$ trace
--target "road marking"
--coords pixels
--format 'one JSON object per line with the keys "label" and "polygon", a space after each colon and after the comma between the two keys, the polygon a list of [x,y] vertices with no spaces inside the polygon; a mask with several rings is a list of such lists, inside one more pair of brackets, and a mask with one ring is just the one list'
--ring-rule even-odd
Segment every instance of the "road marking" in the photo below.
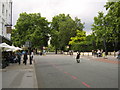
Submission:
{"label": "road marking", "polygon": [[[72,77],[72,78],[77,80],[78,78],[74,76],[67,72],[63,72],[66,74]],[[91,88],[90,85],[86,84],[85,82],[81,82],[82,84],[88,88]],[[54,66],[55,68],[60,70],[60,71],[64,70],[58,67],[54,64],[52,64],[53,68]]]}
{"label": "road marking", "polygon": [[68,72],[63,72],[66,74],[68,74]]}
{"label": "road marking", "polygon": [[90,86],[84,82],[82,82],[82,84],[89,88],[90,88]]}
{"label": "road marking", "polygon": [[74,79],[76,79],[78,78],[74,76],[70,76]]}

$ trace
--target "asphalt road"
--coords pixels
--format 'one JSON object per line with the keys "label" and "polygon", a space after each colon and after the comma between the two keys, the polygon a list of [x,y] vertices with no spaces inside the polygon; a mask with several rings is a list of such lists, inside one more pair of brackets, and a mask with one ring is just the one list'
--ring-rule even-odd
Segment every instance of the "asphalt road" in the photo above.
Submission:
{"label": "asphalt road", "polygon": [[90,60],[82,58],[81,61],[81,63],[77,63],[74,56],[56,55],[48,55],[44,56],[35,56],[35,68],[38,85],[39,88],[118,88],[118,65],[116,64],[107,63],[95,61],[94,60]]}

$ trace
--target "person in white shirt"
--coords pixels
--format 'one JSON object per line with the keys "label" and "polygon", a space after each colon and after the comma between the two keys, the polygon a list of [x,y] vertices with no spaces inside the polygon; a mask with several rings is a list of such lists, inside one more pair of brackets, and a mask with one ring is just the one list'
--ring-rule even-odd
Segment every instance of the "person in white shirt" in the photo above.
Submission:
{"label": "person in white shirt", "polygon": [[32,51],[31,54],[32,59],[33,59],[34,53]]}

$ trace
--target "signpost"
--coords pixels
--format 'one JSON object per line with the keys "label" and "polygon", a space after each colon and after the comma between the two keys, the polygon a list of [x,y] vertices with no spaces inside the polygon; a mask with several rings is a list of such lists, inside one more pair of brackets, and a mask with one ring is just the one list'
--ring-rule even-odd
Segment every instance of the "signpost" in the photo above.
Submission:
{"label": "signpost", "polygon": [[26,41],[25,43],[25,47],[29,47],[27,48],[31,47],[31,42],[30,41]]}
{"label": "signpost", "polygon": [[[31,47],[32,45],[30,41],[26,41],[25,43],[25,47],[27,47],[28,48],[29,60],[31,59]],[[31,64],[31,63],[30,62],[30,64]]]}

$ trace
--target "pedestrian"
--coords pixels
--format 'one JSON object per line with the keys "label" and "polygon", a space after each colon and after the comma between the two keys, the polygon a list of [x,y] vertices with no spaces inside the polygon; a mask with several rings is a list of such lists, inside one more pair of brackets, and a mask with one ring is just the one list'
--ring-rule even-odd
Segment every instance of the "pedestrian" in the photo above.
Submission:
{"label": "pedestrian", "polygon": [[23,57],[23,61],[24,60],[23,62],[26,66],[28,57],[27,54],[27,53],[26,51]]}
{"label": "pedestrian", "polygon": [[103,51],[102,56],[105,60],[105,52],[104,53]]}
{"label": "pedestrian", "polygon": [[34,55],[33,51],[32,50],[31,54],[32,60]]}
{"label": "pedestrian", "polygon": [[117,59],[120,60],[120,50],[118,51],[117,52]]}
{"label": "pedestrian", "polygon": [[30,57],[30,66],[32,63],[34,55],[33,51],[32,50]]}
{"label": "pedestrian", "polygon": [[33,60],[32,56],[30,54],[30,60],[29,58],[30,62],[30,66],[32,64],[32,60]]}
{"label": "pedestrian", "polygon": [[46,55],[46,50],[43,50],[43,55]]}
{"label": "pedestrian", "polygon": [[14,56],[13,62],[16,63],[18,62],[18,58],[16,52]]}
{"label": "pedestrian", "polygon": [[41,50],[39,53],[41,57],[43,53],[42,52]]}
{"label": "pedestrian", "polygon": [[21,54],[20,49],[17,53],[18,60],[19,66],[21,64],[21,60],[22,52]]}
{"label": "pedestrian", "polygon": [[76,60],[78,64],[79,62],[80,64],[80,52],[77,52]]}
{"label": "pedestrian", "polygon": [[98,48],[97,53],[97,57],[100,57],[100,50]]}
{"label": "pedestrian", "polygon": [[101,51],[101,56],[102,58],[103,50],[103,49],[101,49],[100,53]]}
{"label": "pedestrian", "polygon": [[94,50],[92,50],[92,56],[94,56]]}
{"label": "pedestrian", "polygon": [[22,51],[22,55],[26,54],[25,53],[25,51]]}

